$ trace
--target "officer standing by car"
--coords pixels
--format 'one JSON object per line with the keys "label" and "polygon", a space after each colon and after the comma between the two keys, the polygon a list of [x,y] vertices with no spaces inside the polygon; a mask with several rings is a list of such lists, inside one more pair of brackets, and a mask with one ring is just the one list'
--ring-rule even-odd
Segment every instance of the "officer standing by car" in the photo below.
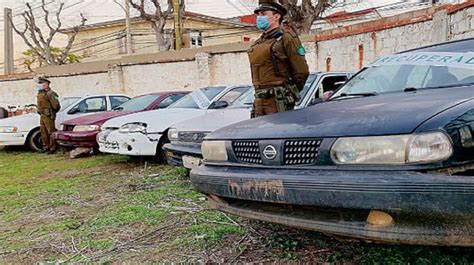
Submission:
{"label": "officer standing by car", "polygon": [[264,32],[260,38],[249,48],[248,53],[251,68],[252,80],[255,90],[255,99],[252,117],[256,117],[284,111],[292,110],[300,97],[299,93],[303,88],[309,73],[307,63],[305,57],[305,50],[298,37],[293,31],[283,29],[281,25],[283,18],[287,13],[287,10],[281,5],[275,2],[269,1],[260,1],[261,4],[256,8],[254,12],[257,16],[257,27]]}
{"label": "officer standing by car", "polygon": [[51,89],[50,85],[51,81],[42,77],[38,79],[37,90],[38,88],[37,101],[38,112],[40,115],[40,127],[43,149],[38,152],[43,153],[53,154],[57,150],[57,146],[51,134],[56,131],[55,124],[56,113],[59,111],[60,107],[59,98],[58,94]]}

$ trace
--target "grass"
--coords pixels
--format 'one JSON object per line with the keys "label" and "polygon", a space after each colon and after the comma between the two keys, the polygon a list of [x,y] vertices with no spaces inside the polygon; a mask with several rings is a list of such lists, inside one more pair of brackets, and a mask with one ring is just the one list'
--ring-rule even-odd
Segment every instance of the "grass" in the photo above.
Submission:
{"label": "grass", "polygon": [[71,160],[62,155],[47,156],[21,151],[0,151],[0,263],[43,263],[72,262],[97,262],[101,263],[132,262],[274,262],[291,261],[378,264],[472,264],[474,260],[472,248],[442,248],[415,246],[399,246],[344,242],[316,233],[251,221],[228,215],[208,208],[205,197],[193,189],[184,169],[131,161],[127,157],[103,155]]}

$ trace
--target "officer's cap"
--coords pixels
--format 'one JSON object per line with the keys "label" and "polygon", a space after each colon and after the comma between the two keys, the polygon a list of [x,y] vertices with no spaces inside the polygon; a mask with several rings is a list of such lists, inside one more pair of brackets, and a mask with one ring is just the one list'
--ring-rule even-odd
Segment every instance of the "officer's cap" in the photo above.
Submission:
{"label": "officer's cap", "polygon": [[44,77],[39,77],[38,79],[38,83],[41,83],[39,84],[44,83],[51,83],[51,81]]}
{"label": "officer's cap", "polygon": [[287,14],[287,10],[281,5],[275,2],[269,1],[260,1],[260,5],[254,10],[255,15],[256,14],[261,11],[273,11],[278,13],[282,16],[284,16]]}

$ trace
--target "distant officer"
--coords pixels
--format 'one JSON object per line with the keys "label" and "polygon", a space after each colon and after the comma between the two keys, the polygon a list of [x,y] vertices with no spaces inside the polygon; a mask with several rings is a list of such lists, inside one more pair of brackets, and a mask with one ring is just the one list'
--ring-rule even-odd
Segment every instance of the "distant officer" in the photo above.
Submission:
{"label": "distant officer", "polygon": [[251,117],[256,117],[294,109],[295,104],[300,98],[299,93],[303,88],[309,73],[307,63],[305,57],[305,50],[296,34],[291,30],[284,30],[281,26],[284,17],[287,13],[286,9],[278,3],[273,2],[261,3],[254,12],[257,14],[257,27],[264,32],[260,38],[252,45],[248,52],[251,67],[252,81],[255,88],[255,95],[254,110]]}
{"label": "distant officer", "polygon": [[37,99],[37,103],[38,111],[40,115],[40,127],[41,135],[42,139],[43,149],[38,152],[43,153],[53,154],[57,150],[57,146],[51,134],[56,131],[55,124],[56,113],[59,111],[60,107],[59,98],[56,92],[52,91],[50,87],[50,81],[45,78],[39,78],[37,86],[38,92]]}

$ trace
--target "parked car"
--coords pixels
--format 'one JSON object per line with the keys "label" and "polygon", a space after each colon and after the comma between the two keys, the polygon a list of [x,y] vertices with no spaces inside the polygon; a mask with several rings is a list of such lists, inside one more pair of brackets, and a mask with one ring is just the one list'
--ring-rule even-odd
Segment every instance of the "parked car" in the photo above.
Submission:
{"label": "parked car", "polygon": [[[168,138],[171,142],[164,146],[166,158],[170,165],[183,166],[189,169],[199,165],[202,158],[201,149],[201,143],[206,135],[220,128],[242,121],[250,119],[250,112],[252,108],[254,99],[253,91],[249,91],[247,95],[239,99],[230,107],[179,123],[173,126],[168,132]],[[326,92],[334,90],[348,79],[352,74],[348,72],[321,72],[310,74],[310,75],[301,93],[302,97],[297,103],[295,109],[303,108],[313,104]]]}
{"label": "parked car", "polygon": [[108,120],[117,117],[133,113],[158,109],[162,109],[167,107],[181,98],[190,92],[162,92],[160,93],[154,93],[136,97],[118,106],[111,111],[98,113],[76,118],[63,122],[61,130],[56,132],[53,134],[55,139],[59,145],[67,147],[89,147],[98,148],[96,138],[101,129],[102,125]]}
{"label": "parked car", "polygon": [[252,87],[243,85],[241,86],[217,86],[201,88],[187,95],[166,109],[156,110],[140,113],[136,113],[111,119],[103,124],[103,130],[97,135],[97,140],[100,152],[134,156],[155,156],[158,161],[164,161],[163,145],[168,142],[167,135],[168,129],[175,123],[188,119],[196,117],[227,107]]}
{"label": "parked car", "polygon": [[334,93],[330,100],[305,109],[262,117],[238,123],[216,131],[206,137],[202,145],[203,164],[191,171],[191,181],[198,190],[209,195],[213,204],[220,210],[245,217],[338,235],[383,242],[435,245],[474,246],[474,39],[467,39],[417,49],[381,58],[362,70]]}
{"label": "parked car", "polygon": [[[20,146],[25,145],[34,151],[39,151],[42,147],[40,132],[40,115],[31,113],[31,114],[16,116],[4,119],[0,119],[0,146]],[[94,95],[82,97],[65,97],[60,101],[61,109],[57,114],[56,121],[56,128],[60,129],[61,123],[66,120],[82,116],[96,112],[102,112],[113,109],[115,107],[130,99],[128,96],[119,94],[109,94],[105,95]]]}

